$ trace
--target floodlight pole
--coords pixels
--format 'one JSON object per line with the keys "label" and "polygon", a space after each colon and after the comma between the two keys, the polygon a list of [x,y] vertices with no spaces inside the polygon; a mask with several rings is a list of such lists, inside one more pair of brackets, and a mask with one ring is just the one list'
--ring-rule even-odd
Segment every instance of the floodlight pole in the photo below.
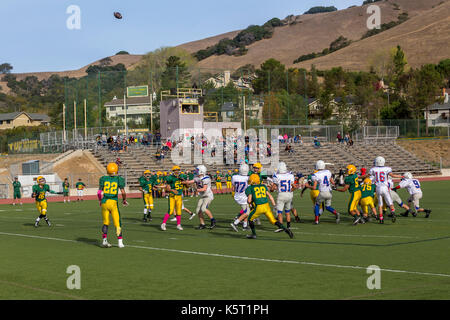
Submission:
{"label": "floodlight pole", "polygon": [[65,104],[63,104],[63,140],[65,143],[66,139],[66,120],[65,118],[66,108]]}
{"label": "floodlight pole", "polygon": [[126,94],[124,94],[124,108],[125,112],[124,110],[125,126],[125,133],[126,137],[128,137],[128,133],[127,120],[127,109],[126,98]]}
{"label": "floodlight pole", "polygon": [[244,117],[243,115],[244,121],[244,134],[246,131],[246,110],[245,99],[245,95],[243,95],[243,107]]}
{"label": "floodlight pole", "polygon": [[77,128],[76,125],[77,125],[76,116],[76,101],[74,101],[74,128],[76,133]]}
{"label": "floodlight pole", "polygon": [[85,98],[84,101],[84,115],[85,131],[84,129],[85,133],[85,140],[87,140],[87,102]]}

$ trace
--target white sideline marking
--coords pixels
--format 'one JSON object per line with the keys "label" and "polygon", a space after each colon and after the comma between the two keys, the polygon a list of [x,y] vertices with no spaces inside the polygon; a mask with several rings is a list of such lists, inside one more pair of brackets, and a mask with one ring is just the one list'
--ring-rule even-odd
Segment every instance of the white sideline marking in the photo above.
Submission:
{"label": "white sideline marking", "polygon": [[[239,256],[228,255],[212,253],[201,252],[182,250],[164,248],[148,247],[131,245],[127,245],[127,247],[150,250],[162,251],[180,253],[226,258],[246,260],[254,261],[267,262],[282,263],[317,266],[337,268],[355,269],[366,270],[368,267],[355,266],[328,264],[310,262],[287,260],[283,260],[262,258]],[[81,241],[67,239],[37,236],[29,235],[0,232],[0,235],[5,235],[22,237],[38,239],[51,240],[66,242],[79,243],[84,243]],[[379,269],[382,271],[397,273],[416,274],[420,275],[433,276],[445,277],[450,278],[450,274],[429,273],[425,272],[409,271],[405,270],[385,269]]]}

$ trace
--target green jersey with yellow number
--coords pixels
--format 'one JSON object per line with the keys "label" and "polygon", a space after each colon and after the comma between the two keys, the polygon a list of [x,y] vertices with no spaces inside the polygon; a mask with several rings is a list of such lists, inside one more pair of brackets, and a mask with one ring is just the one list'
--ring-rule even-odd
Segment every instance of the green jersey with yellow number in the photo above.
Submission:
{"label": "green jersey with yellow number", "polygon": [[362,189],[361,188],[359,181],[359,178],[357,174],[356,173],[351,175],[350,175],[345,178],[344,183],[345,185],[349,185],[350,186],[348,190],[349,190],[350,193],[353,193]]}
{"label": "green jersey with yellow number", "polygon": [[[312,174],[311,174],[307,176],[307,181],[309,185],[313,187],[314,185],[314,181],[312,179]],[[319,184],[318,183],[315,189],[311,189],[314,190],[318,190],[318,188]]]}
{"label": "green jersey with yellow number", "polygon": [[232,178],[232,175],[230,174],[226,174],[226,180],[227,182],[231,182]]}
{"label": "green jersey with yellow number", "polygon": [[48,184],[44,184],[42,187],[39,185],[33,185],[32,190],[33,194],[35,194],[35,199],[38,203],[39,202],[46,200],[46,192],[53,193],[57,193],[55,192],[50,190],[50,188]]}
{"label": "green jersey with yellow number", "polygon": [[118,193],[120,189],[124,189],[125,187],[125,181],[123,177],[119,176],[104,176],[99,179],[99,190],[103,190],[103,197],[101,202],[104,203],[108,200],[113,200],[118,201]]}
{"label": "green jersey with yellow number", "polygon": [[182,174],[181,174],[177,177],[174,175],[167,176],[165,182],[170,186],[171,190],[172,190],[170,194],[173,195],[182,195],[183,193],[183,186],[182,181],[187,179],[186,175]]}
{"label": "green jersey with yellow number", "polygon": [[362,193],[361,198],[372,197],[374,197],[375,190],[375,186],[371,184],[362,184],[361,187],[361,191]]}
{"label": "green jersey with yellow number", "polygon": [[266,186],[261,184],[257,185],[252,185],[248,187],[245,191],[246,196],[248,197],[251,193],[252,197],[252,202],[257,205],[260,205],[268,203],[268,198],[267,193],[268,195],[268,190]]}
{"label": "green jersey with yellow number", "polygon": [[149,194],[152,190],[154,185],[156,185],[156,180],[153,176],[148,179],[144,176],[142,176],[139,178],[140,188],[141,186],[143,190],[149,192]]}

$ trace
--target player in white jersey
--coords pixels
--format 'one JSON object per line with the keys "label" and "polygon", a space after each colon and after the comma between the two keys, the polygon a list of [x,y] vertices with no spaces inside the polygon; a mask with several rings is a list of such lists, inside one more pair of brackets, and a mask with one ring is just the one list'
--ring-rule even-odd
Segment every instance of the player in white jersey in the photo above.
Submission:
{"label": "player in white jersey", "polygon": [[[248,177],[249,167],[246,163],[240,165],[239,174],[233,175],[231,180],[232,186],[232,192],[234,199],[241,209],[235,220],[239,218],[242,214],[249,214],[250,210],[247,200],[247,196],[244,191],[247,189],[249,176]],[[246,217],[243,222],[243,226],[244,230],[248,228],[248,222]],[[237,227],[234,223],[230,223],[234,231],[238,231]]]}
{"label": "player in white jersey", "polygon": [[[278,193],[276,205],[278,222],[283,223],[283,210],[286,216],[287,228],[290,229],[291,220],[290,213],[293,207],[292,205],[293,197],[293,192],[295,188],[295,178],[292,173],[287,171],[286,163],[280,162],[277,169],[277,173],[273,175],[272,180],[272,186],[278,188]],[[280,228],[274,231],[279,232],[285,231]]]}
{"label": "player in white jersey", "polygon": [[[411,214],[416,217],[418,212],[425,212],[426,214],[425,218],[429,218],[431,211],[430,209],[425,209],[420,207],[420,200],[423,195],[421,188],[420,182],[416,179],[415,180],[410,172],[407,172],[403,174],[404,178],[400,183],[395,189],[404,188],[407,190],[410,195],[408,200],[408,204],[413,203],[415,211]],[[406,214],[402,216],[408,216]]]}
{"label": "player in white jersey", "polygon": [[189,180],[185,183],[190,184],[195,184],[198,194],[199,199],[197,205],[196,212],[200,221],[200,225],[196,228],[201,230],[206,228],[205,222],[203,214],[206,214],[210,219],[211,224],[209,229],[213,229],[216,225],[216,221],[210,210],[208,208],[214,197],[211,187],[211,178],[206,174],[207,170],[204,165],[200,165],[196,168],[197,176],[193,180]]}
{"label": "player in white jersey", "polygon": [[389,191],[392,199],[394,203],[397,203],[400,207],[405,209],[406,211],[400,215],[404,216],[408,216],[408,215],[410,211],[410,207],[403,202],[400,197],[396,191],[395,185],[394,182],[391,177],[389,177],[388,182]]}
{"label": "player in white jersey", "polygon": [[382,156],[375,157],[374,164],[376,166],[369,170],[369,174],[371,179],[376,185],[376,191],[378,203],[379,214],[379,218],[382,219],[383,215],[383,203],[385,203],[390,209],[392,216],[392,222],[395,222],[396,220],[395,208],[390,194],[389,187],[389,177],[397,178],[401,178],[403,176],[393,174],[392,169],[385,166],[385,160]]}
{"label": "player in white jersey", "polygon": [[319,194],[316,199],[316,203],[314,208],[315,214],[315,219],[314,224],[319,225],[320,209],[320,203],[324,202],[326,210],[332,213],[336,216],[336,223],[339,223],[340,219],[340,214],[331,206],[332,196],[332,188],[335,184],[332,174],[329,170],[325,169],[325,165],[324,161],[320,160],[316,162],[315,169],[319,172],[317,172],[312,175],[313,184],[313,190],[319,189]]}

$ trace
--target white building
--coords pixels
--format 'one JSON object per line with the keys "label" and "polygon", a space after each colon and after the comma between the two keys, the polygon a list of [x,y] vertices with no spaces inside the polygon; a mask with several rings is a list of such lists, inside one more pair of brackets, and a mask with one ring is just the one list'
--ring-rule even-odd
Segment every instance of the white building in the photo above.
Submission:
{"label": "white building", "polygon": [[431,105],[424,111],[424,115],[425,119],[428,119],[428,126],[432,126],[445,127],[449,126],[450,118],[449,120],[450,114],[450,104],[448,92],[444,88],[444,103],[435,103]]}
{"label": "white building", "polygon": [[127,121],[134,121],[139,124],[145,123],[146,116],[150,116],[151,112],[151,97],[132,97],[126,98],[126,102],[124,102],[124,99],[119,99],[115,97],[109,102],[105,103],[106,113],[108,120],[112,121],[116,121],[121,120],[123,124],[125,117],[125,107],[124,103],[126,103],[127,107],[126,111]]}

